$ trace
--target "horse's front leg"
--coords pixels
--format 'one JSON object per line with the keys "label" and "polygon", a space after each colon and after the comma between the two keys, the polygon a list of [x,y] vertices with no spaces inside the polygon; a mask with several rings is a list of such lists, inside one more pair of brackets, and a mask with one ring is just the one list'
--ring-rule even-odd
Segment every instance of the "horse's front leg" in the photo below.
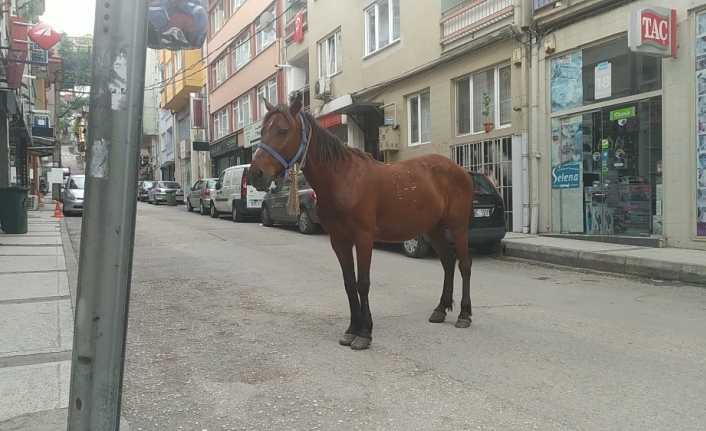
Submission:
{"label": "horse's front leg", "polygon": [[358,297],[353,255],[352,251],[353,243],[336,237],[335,234],[331,234],[330,239],[332,247],[339,261],[343,275],[345,289],[348,297],[350,309],[350,325],[343,335],[339,338],[339,343],[346,346],[350,346],[355,339],[359,329],[361,317],[360,314],[360,305]]}
{"label": "horse's front leg", "polygon": [[370,270],[373,246],[373,240],[371,236],[370,238],[360,239],[356,240],[355,244],[356,250],[358,276],[357,289],[360,300],[360,325],[356,337],[351,345],[352,348],[356,350],[368,349],[372,341],[372,334],[373,324],[368,297],[370,285]]}

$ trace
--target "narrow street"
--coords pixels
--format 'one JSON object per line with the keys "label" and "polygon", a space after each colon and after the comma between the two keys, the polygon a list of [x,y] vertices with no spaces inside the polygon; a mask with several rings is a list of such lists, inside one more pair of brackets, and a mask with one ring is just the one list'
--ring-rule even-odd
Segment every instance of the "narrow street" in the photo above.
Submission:
{"label": "narrow street", "polygon": [[[454,327],[458,308],[438,326],[427,321],[441,294],[442,268],[434,256],[421,260],[405,258],[397,247],[377,247],[373,257],[371,304],[375,328],[371,350],[358,352],[338,344],[338,337],[348,324],[348,305],[337,261],[325,234],[301,235],[295,228],[266,228],[255,222],[236,224],[226,218],[216,220],[178,208],[138,203],[138,212],[123,402],[123,412],[133,430],[374,429],[406,430],[459,429],[699,429],[706,421],[702,395],[706,393],[706,291],[701,288],[641,283],[622,278],[553,269],[475,255],[472,278],[473,326],[465,331]],[[70,216],[67,220],[74,249],[78,252],[81,218]],[[460,276],[456,276],[455,300],[460,303]]]}

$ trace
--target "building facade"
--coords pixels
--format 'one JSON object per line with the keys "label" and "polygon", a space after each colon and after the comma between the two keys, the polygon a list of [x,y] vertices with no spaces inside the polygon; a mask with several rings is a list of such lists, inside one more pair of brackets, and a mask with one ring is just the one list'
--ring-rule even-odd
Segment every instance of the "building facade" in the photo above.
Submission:
{"label": "building facade", "polygon": [[259,141],[259,128],[263,117],[266,112],[263,101],[263,96],[273,103],[282,101],[283,91],[281,82],[283,74],[276,66],[280,61],[280,40],[278,36],[282,33],[281,22],[277,17],[282,13],[281,0],[270,1],[240,0],[211,0],[209,7],[209,32],[207,45],[209,61],[208,74],[209,91],[208,106],[211,144],[212,174],[215,178],[227,167],[251,162],[254,149]]}
{"label": "building facade", "polygon": [[199,144],[207,141],[207,125],[204,119],[204,100],[206,93],[207,57],[203,49],[177,51],[161,50],[159,54],[159,66],[163,85],[160,91],[160,111],[158,125],[160,152],[159,163],[161,179],[179,182],[184,189],[190,190],[190,186],[197,181],[210,175],[210,162],[208,154]]}
{"label": "building facade", "polygon": [[706,249],[706,43],[706,5],[702,2],[675,0],[667,3],[651,1],[621,1],[605,2],[594,0],[563,2],[534,0],[535,45],[532,82],[533,106],[532,160],[537,166],[531,182],[539,211],[535,227],[538,232],[610,242],[699,249]]}
{"label": "building facade", "polygon": [[491,0],[470,2],[454,0],[415,2],[400,0],[361,1],[353,0],[344,2],[310,1],[300,7],[285,24],[285,59],[287,63],[287,91],[291,100],[297,92],[309,92],[310,108],[322,124],[350,145],[365,150],[381,161],[396,161],[428,153],[446,154],[468,170],[483,171],[493,181],[506,201],[508,228],[519,232],[529,227],[525,215],[523,185],[527,183],[527,169],[523,170],[522,154],[526,153],[529,109],[528,62],[526,37],[520,29],[529,24],[530,11],[525,0]]}

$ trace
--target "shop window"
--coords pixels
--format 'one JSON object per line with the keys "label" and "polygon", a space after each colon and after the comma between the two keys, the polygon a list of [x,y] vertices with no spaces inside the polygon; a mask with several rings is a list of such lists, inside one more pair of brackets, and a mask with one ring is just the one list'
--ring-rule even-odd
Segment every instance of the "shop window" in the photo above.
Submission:
{"label": "shop window", "polygon": [[408,145],[412,146],[431,142],[431,130],[430,119],[431,115],[430,102],[430,92],[428,90],[408,97],[408,134],[409,136]]}
{"label": "shop window", "polygon": [[551,91],[552,112],[578,108],[596,103],[659,90],[662,88],[662,59],[633,52],[629,49],[626,36],[618,39],[561,56],[551,60]]}
{"label": "shop window", "polygon": [[381,0],[365,10],[365,54],[367,55],[377,51],[400,39],[400,0]]}
{"label": "shop window", "polygon": [[[511,70],[509,64],[483,71],[456,81],[456,111],[457,135],[484,132],[484,122],[490,122],[499,127],[506,126],[511,123]],[[485,116],[484,93],[489,96],[488,117]]]}

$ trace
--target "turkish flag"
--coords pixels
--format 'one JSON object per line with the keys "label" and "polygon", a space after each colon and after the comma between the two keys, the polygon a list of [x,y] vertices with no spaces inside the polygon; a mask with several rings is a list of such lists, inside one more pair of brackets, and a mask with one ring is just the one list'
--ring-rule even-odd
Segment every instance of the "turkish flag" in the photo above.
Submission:
{"label": "turkish flag", "polygon": [[303,11],[299,11],[295,16],[294,21],[294,29],[293,42],[299,42],[303,40]]}

